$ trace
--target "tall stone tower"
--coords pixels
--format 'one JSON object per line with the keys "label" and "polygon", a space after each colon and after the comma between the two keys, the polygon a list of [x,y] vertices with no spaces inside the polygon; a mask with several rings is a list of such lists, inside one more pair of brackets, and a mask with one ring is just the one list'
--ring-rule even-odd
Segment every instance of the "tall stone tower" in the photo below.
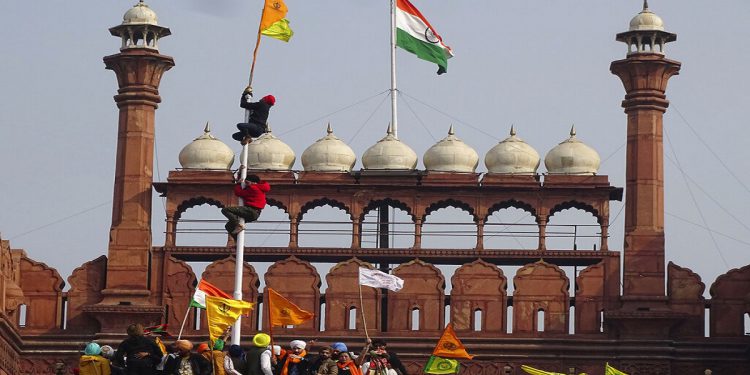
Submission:
{"label": "tall stone tower", "polygon": [[158,25],[157,14],[141,1],[125,13],[122,24],[109,29],[112,35],[121,38],[122,43],[119,54],[104,57],[105,66],[117,75],[118,94],[113,97],[119,109],[118,136],[112,216],[108,254],[106,285],[101,303],[86,309],[99,315],[110,315],[100,319],[103,332],[107,332],[107,326],[124,326],[117,322],[127,318],[131,321],[149,321],[161,314],[161,306],[149,306],[149,260],[152,243],[151,225],[155,111],[161,101],[158,90],[162,74],[174,66],[173,58],[159,53],[158,44],[160,38],[170,35],[170,29]]}
{"label": "tall stone tower", "polygon": [[[623,302],[622,312],[635,312],[642,317],[657,314],[656,311],[665,310],[665,257],[664,202],[663,116],[669,104],[665,94],[668,80],[679,73],[681,63],[665,58],[665,44],[676,40],[676,35],[665,31],[662,19],[648,9],[648,1],[644,1],[643,10],[630,21],[629,31],[617,34],[617,40],[628,44],[627,58],[611,63],[610,71],[622,80],[626,93],[622,106],[627,116],[626,185],[625,196],[625,220]],[[658,320],[669,318],[662,314]]]}

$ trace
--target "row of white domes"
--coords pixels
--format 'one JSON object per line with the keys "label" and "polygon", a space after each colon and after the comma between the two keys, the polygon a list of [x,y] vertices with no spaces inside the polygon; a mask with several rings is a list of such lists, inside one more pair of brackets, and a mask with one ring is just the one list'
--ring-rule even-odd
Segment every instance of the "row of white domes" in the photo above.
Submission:
{"label": "row of white domes", "polygon": [[[510,136],[500,142],[487,152],[484,162],[489,173],[535,175],[540,163],[540,157],[536,150],[516,136],[515,129],[511,127]],[[600,158],[597,152],[576,138],[575,129],[571,128],[570,137],[550,150],[543,161],[549,174],[591,175],[598,173]],[[316,141],[303,152],[301,161],[305,171],[329,172],[350,172],[356,163],[356,156],[352,149],[334,134],[329,123],[326,136]],[[474,173],[478,164],[479,156],[474,149],[455,136],[452,125],[447,136],[428,149],[424,154],[423,161],[427,171]],[[213,136],[207,123],[202,135],[183,148],[179,156],[179,161],[183,169],[211,169],[230,170],[236,157],[231,148]],[[390,125],[387,135],[366,151],[361,158],[364,170],[414,170],[417,165],[417,155],[411,148],[393,135]],[[277,137],[268,131],[248,145],[248,169],[259,170],[291,170],[296,158],[294,151]]]}

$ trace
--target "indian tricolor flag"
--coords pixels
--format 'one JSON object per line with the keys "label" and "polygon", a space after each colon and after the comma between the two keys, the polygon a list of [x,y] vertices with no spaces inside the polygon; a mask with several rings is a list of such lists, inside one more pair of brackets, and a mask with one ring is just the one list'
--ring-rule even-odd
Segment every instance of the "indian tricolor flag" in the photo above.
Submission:
{"label": "indian tricolor flag", "polygon": [[447,60],[453,56],[451,48],[443,43],[442,39],[422,14],[407,0],[396,0],[396,44],[405,50],[415,54],[421,59],[435,63],[439,66],[438,75],[447,72]]}
{"label": "indian tricolor flag", "polygon": [[215,286],[202,279],[201,279],[196,289],[190,304],[193,307],[197,307],[202,309],[206,309],[206,296],[218,297],[222,298],[231,299],[232,297]]}

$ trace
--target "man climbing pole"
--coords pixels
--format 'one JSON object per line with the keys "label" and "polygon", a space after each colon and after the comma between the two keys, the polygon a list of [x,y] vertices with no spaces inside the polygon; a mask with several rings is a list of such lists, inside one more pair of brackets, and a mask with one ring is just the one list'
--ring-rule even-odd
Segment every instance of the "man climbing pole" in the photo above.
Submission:
{"label": "man climbing pole", "polygon": [[268,131],[267,120],[271,107],[275,105],[275,97],[272,95],[266,95],[257,102],[249,102],[252,95],[252,88],[248,85],[243,92],[241,97],[240,106],[248,111],[247,123],[238,123],[237,127],[239,131],[233,134],[232,138],[241,142],[247,138],[256,138]]}
{"label": "man climbing pole", "polygon": [[230,235],[236,240],[239,233],[244,229],[244,225],[240,224],[239,219],[243,218],[246,224],[257,220],[266,204],[266,194],[270,189],[270,185],[266,182],[261,180],[259,176],[252,174],[245,176],[246,185],[243,189],[239,175],[235,177],[234,194],[243,199],[244,206],[235,206],[225,207],[221,209],[221,213],[229,220],[224,227]]}

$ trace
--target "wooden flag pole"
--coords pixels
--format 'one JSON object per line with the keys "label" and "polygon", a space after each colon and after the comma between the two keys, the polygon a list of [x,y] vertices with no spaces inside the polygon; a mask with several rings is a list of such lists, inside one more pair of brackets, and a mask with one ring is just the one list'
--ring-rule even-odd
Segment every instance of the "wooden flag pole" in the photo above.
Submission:
{"label": "wooden flag pole", "polygon": [[363,300],[362,291],[362,285],[359,281],[359,277],[358,279],[359,293],[360,305],[360,309],[363,325],[364,330],[366,338],[369,342],[370,339],[367,328],[365,316]]}
{"label": "wooden flag pole", "polygon": [[189,314],[190,310],[192,306],[189,303],[184,317],[181,324],[180,330],[178,334],[178,340],[180,339],[183,332],[184,327]]}
{"label": "wooden flag pole", "polygon": [[256,45],[253,52],[253,56],[252,60],[248,86],[252,86],[253,79],[256,60],[259,47],[261,40],[261,33],[262,29],[261,29],[263,17],[265,12],[265,4],[261,13],[261,21],[259,24],[257,36]]}

